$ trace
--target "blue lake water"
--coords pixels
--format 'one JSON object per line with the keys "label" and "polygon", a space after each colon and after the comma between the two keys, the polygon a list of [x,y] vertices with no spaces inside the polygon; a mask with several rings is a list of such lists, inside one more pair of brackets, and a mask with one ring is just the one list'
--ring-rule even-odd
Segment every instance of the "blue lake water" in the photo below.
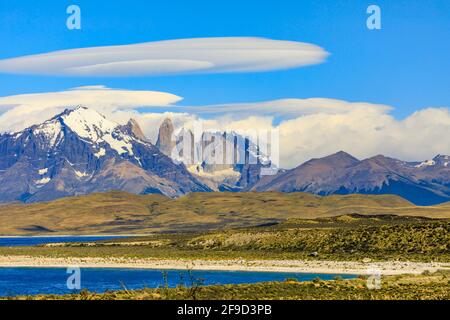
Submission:
{"label": "blue lake water", "polygon": [[[72,291],[67,288],[67,280],[69,276],[66,269],[60,268],[14,268],[0,268],[0,296],[30,295],[43,294],[59,294],[76,293],[78,290]],[[164,285],[163,271],[157,270],[131,269],[123,269],[86,268],[81,270],[81,288],[94,292],[104,292],[110,290],[120,290],[126,287],[127,289],[156,288]],[[202,285],[252,283],[274,281],[282,281],[288,278],[295,278],[301,281],[307,281],[318,277],[324,280],[332,279],[338,275],[325,274],[257,272],[213,271],[192,271],[191,277],[187,271],[175,270],[167,270],[167,283],[171,288],[181,284],[189,286],[195,281],[202,279]],[[357,276],[347,275],[341,275],[342,278],[354,278]]]}
{"label": "blue lake water", "polygon": [[[67,281],[70,275],[65,268],[34,268],[0,267],[0,296],[32,295],[41,294],[60,294],[75,293],[80,290],[73,291],[67,288]],[[163,271],[159,270],[117,268],[112,269],[98,268],[86,268],[81,270],[81,289],[87,289],[93,292],[104,292],[110,290],[153,288],[164,286],[164,280]],[[325,280],[332,279],[338,275],[327,274],[285,273],[263,272],[211,271],[192,271],[191,275],[187,271],[175,270],[164,271],[167,275],[167,282],[170,288],[181,284],[188,286],[192,285],[192,281],[201,281],[203,285],[252,283],[272,281],[282,281],[288,278],[295,278],[301,281],[307,281],[318,277]],[[0,238],[0,246],[30,246],[50,243],[73,242],[87,242],[120,238],[121,236],[58,236],[54,237],[20,237]],[[342,278],[352,278],[357,277],[350,275],[341,275]]]}
{"label": "blue lake water", "polygon": [[0,246],[11,246],[9,247],[18,246],[31,246],[45,244],[49,243],[82,242],[90,242],[94,241],[107,240],[119,238],[123,238],[125,236],[53,236],[51,237],[12,237],[0,238]]}

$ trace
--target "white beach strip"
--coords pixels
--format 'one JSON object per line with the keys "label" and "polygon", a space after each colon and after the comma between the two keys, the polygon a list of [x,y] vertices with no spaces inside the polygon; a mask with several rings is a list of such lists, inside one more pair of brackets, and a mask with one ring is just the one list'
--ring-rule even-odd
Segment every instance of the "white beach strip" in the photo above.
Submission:
{"label": "white beach strip", "polygon": [[140,237],[151,236],[155,234],[148,233],[146,234],[94,234],[80,235],[60,234],[38,235],[13,235],[7,236],[9,235],[4,235],[0,236],[0,239],[6,239],[25,238],[23,239],[34,238],[38,239],[41,238],[66,238],[68,237],[73,238],[77,238],[81,239],[90,237],[107,238],[115,238]]}
{"label": "white beach strip", "polygon": [[418,262],[408,262],[392,261],[367,263],[350,261],[315,261],[293,260],[196,260],[180,259],[176,260],[162,259],[157,259],[105,258],[96,258],[92,257],[72,258],[34,257],[28,256],[0,256],[0,267],[36,267],[65,268],[71,266],[77,266],[81,268],[124,268],[165,270],[169,269],[180,270],[206,270],[231,271],[276,272],[309,273],[326,274],[343,274],[366,275],[374,272],[378,272],[384,275],[413,274],[420,274],[425,271],[434,272],[440,270],[450,270],[450,263],[442,263],[434,262],[430,263]]}

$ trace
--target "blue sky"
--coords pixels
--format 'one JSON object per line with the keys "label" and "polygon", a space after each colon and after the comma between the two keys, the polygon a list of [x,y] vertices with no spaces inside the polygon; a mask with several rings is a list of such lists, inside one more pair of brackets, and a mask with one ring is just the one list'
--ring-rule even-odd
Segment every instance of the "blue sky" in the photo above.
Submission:
{"label": "blue sky", "polygon": [[[247,36],[312,43],[323,48],[331,54],[325,63],[293,69],[254,73],[208,74],[195,75],[109,78],[58,77],[0,74],[0,96],[63,90],[74,87],[101,84],[113,88],[165,91],[184,97],[183,105],[202,105],[260,101],[287,98],[312,98],[317,97],[385,104],[396,107],[391,113],[399,120],[424,107],[450,106],[450,2],[446,0],[427,1],[423,0],[369,1],[346,0],[328,1],[238,1],[101,1],[83,0],[61,1],[47,0],[34,3],[27,1],[1,1],[0,6],[0,59],[65,49],[128,44],[170,39],[212,37]],[[72,4],[80,5],[82,12],[82,30],[69,31],[66,27],[66,7]],[[382,12],[382,30],[369,31],[366,27],[366,8],[371,4],[380,5]]]}

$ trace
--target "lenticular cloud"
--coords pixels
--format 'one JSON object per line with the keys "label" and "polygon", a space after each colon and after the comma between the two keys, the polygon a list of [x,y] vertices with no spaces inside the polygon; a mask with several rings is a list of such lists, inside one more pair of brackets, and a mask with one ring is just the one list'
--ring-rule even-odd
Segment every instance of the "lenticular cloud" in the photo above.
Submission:
{"label": "lenticular cloud", "polygon": [[0,60],[0,73],[64,76],[104,77],[173,75],[177,74],[216,73],[251,72],[256,72],[286,69],[321,63],[325,60],[329,53],[317,45],[299,42],[274,40],[262,38],[230,37],[223,38],[205,38],[170,40],[129,45],[85,48],[51,52],[47,53]]}

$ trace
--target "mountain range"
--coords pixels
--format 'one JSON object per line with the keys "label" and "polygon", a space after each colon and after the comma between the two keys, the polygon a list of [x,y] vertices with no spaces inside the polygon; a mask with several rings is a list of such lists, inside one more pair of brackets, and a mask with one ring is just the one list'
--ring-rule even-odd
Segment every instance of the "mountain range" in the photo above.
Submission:
{"label": "mountain range", "polygon": [[[205,132],[199,142],[192,142],[189,150],[175,151],[176,145],[193,133],[183,128],[176,131],[170,119],[166,119],[161,126],[156,144],[152,144],[146,137],[136,121],[132,119],[124,126],[107,119],[94,110],[83,107],[69,109],[45,122],[15,133],[0,134],[0,202],[40,202],[70,196],[117,190],[138,194],[160,194],[173,198],[194,192],[231,191],[251,191],[306,192],[322,195],[359,193],[364,194],[396,194],[418,205],[431,205],[450,201],[450,156],[438,155],[432,160],[421,162],[407,162],[379,155],[368,159],[360,160],[344,152],[318,159],[313,159],[290,170],[279,170],[278,174],[271,176],[261,176],[261,168],[271,166],[270,159],[259,151],[258,147],[249,139],[241,137],[238,133]],[[234,148],[235,154],[231,163],[217,164],[213,160],[215,151],[221,148],[222,141],[228,141]],[[204,153],[196,162],[188,161],[187,155],[197,154],[204,150],[213,151]],[[243,140],[243,150],[235,148],[239,139]]]}
{"label": "mountain range", "polygon": [[111,190],[120,190],[138,194],[159,193],[171,197],[176,197],[190,192],[211,191],[208,187],[188,172],[184,165],[175,163],[155,146],[146,140],[136,122],[132,120],[123,126],[108,120],[94,110],[81,107],[71,110],[67,110],[42,124],[36,125],[16,133],[0,135],[0,202],[18,201],[33,202],[50,200],[62,197],[86,194]]}
{"label": "mountain range", "polygon": [[437,155],[433,160],[421,162],[406,162],[380,155],[360,161],[354,157],[344,152],[337,153],[320,159],[313,159],[295,168],[271,177],[264,177],[247,190],[252,191],[307,192],[320,195],[341,194],[394,194],[402,197],[417,205],[431,205],[450,201],[450,156]]}

